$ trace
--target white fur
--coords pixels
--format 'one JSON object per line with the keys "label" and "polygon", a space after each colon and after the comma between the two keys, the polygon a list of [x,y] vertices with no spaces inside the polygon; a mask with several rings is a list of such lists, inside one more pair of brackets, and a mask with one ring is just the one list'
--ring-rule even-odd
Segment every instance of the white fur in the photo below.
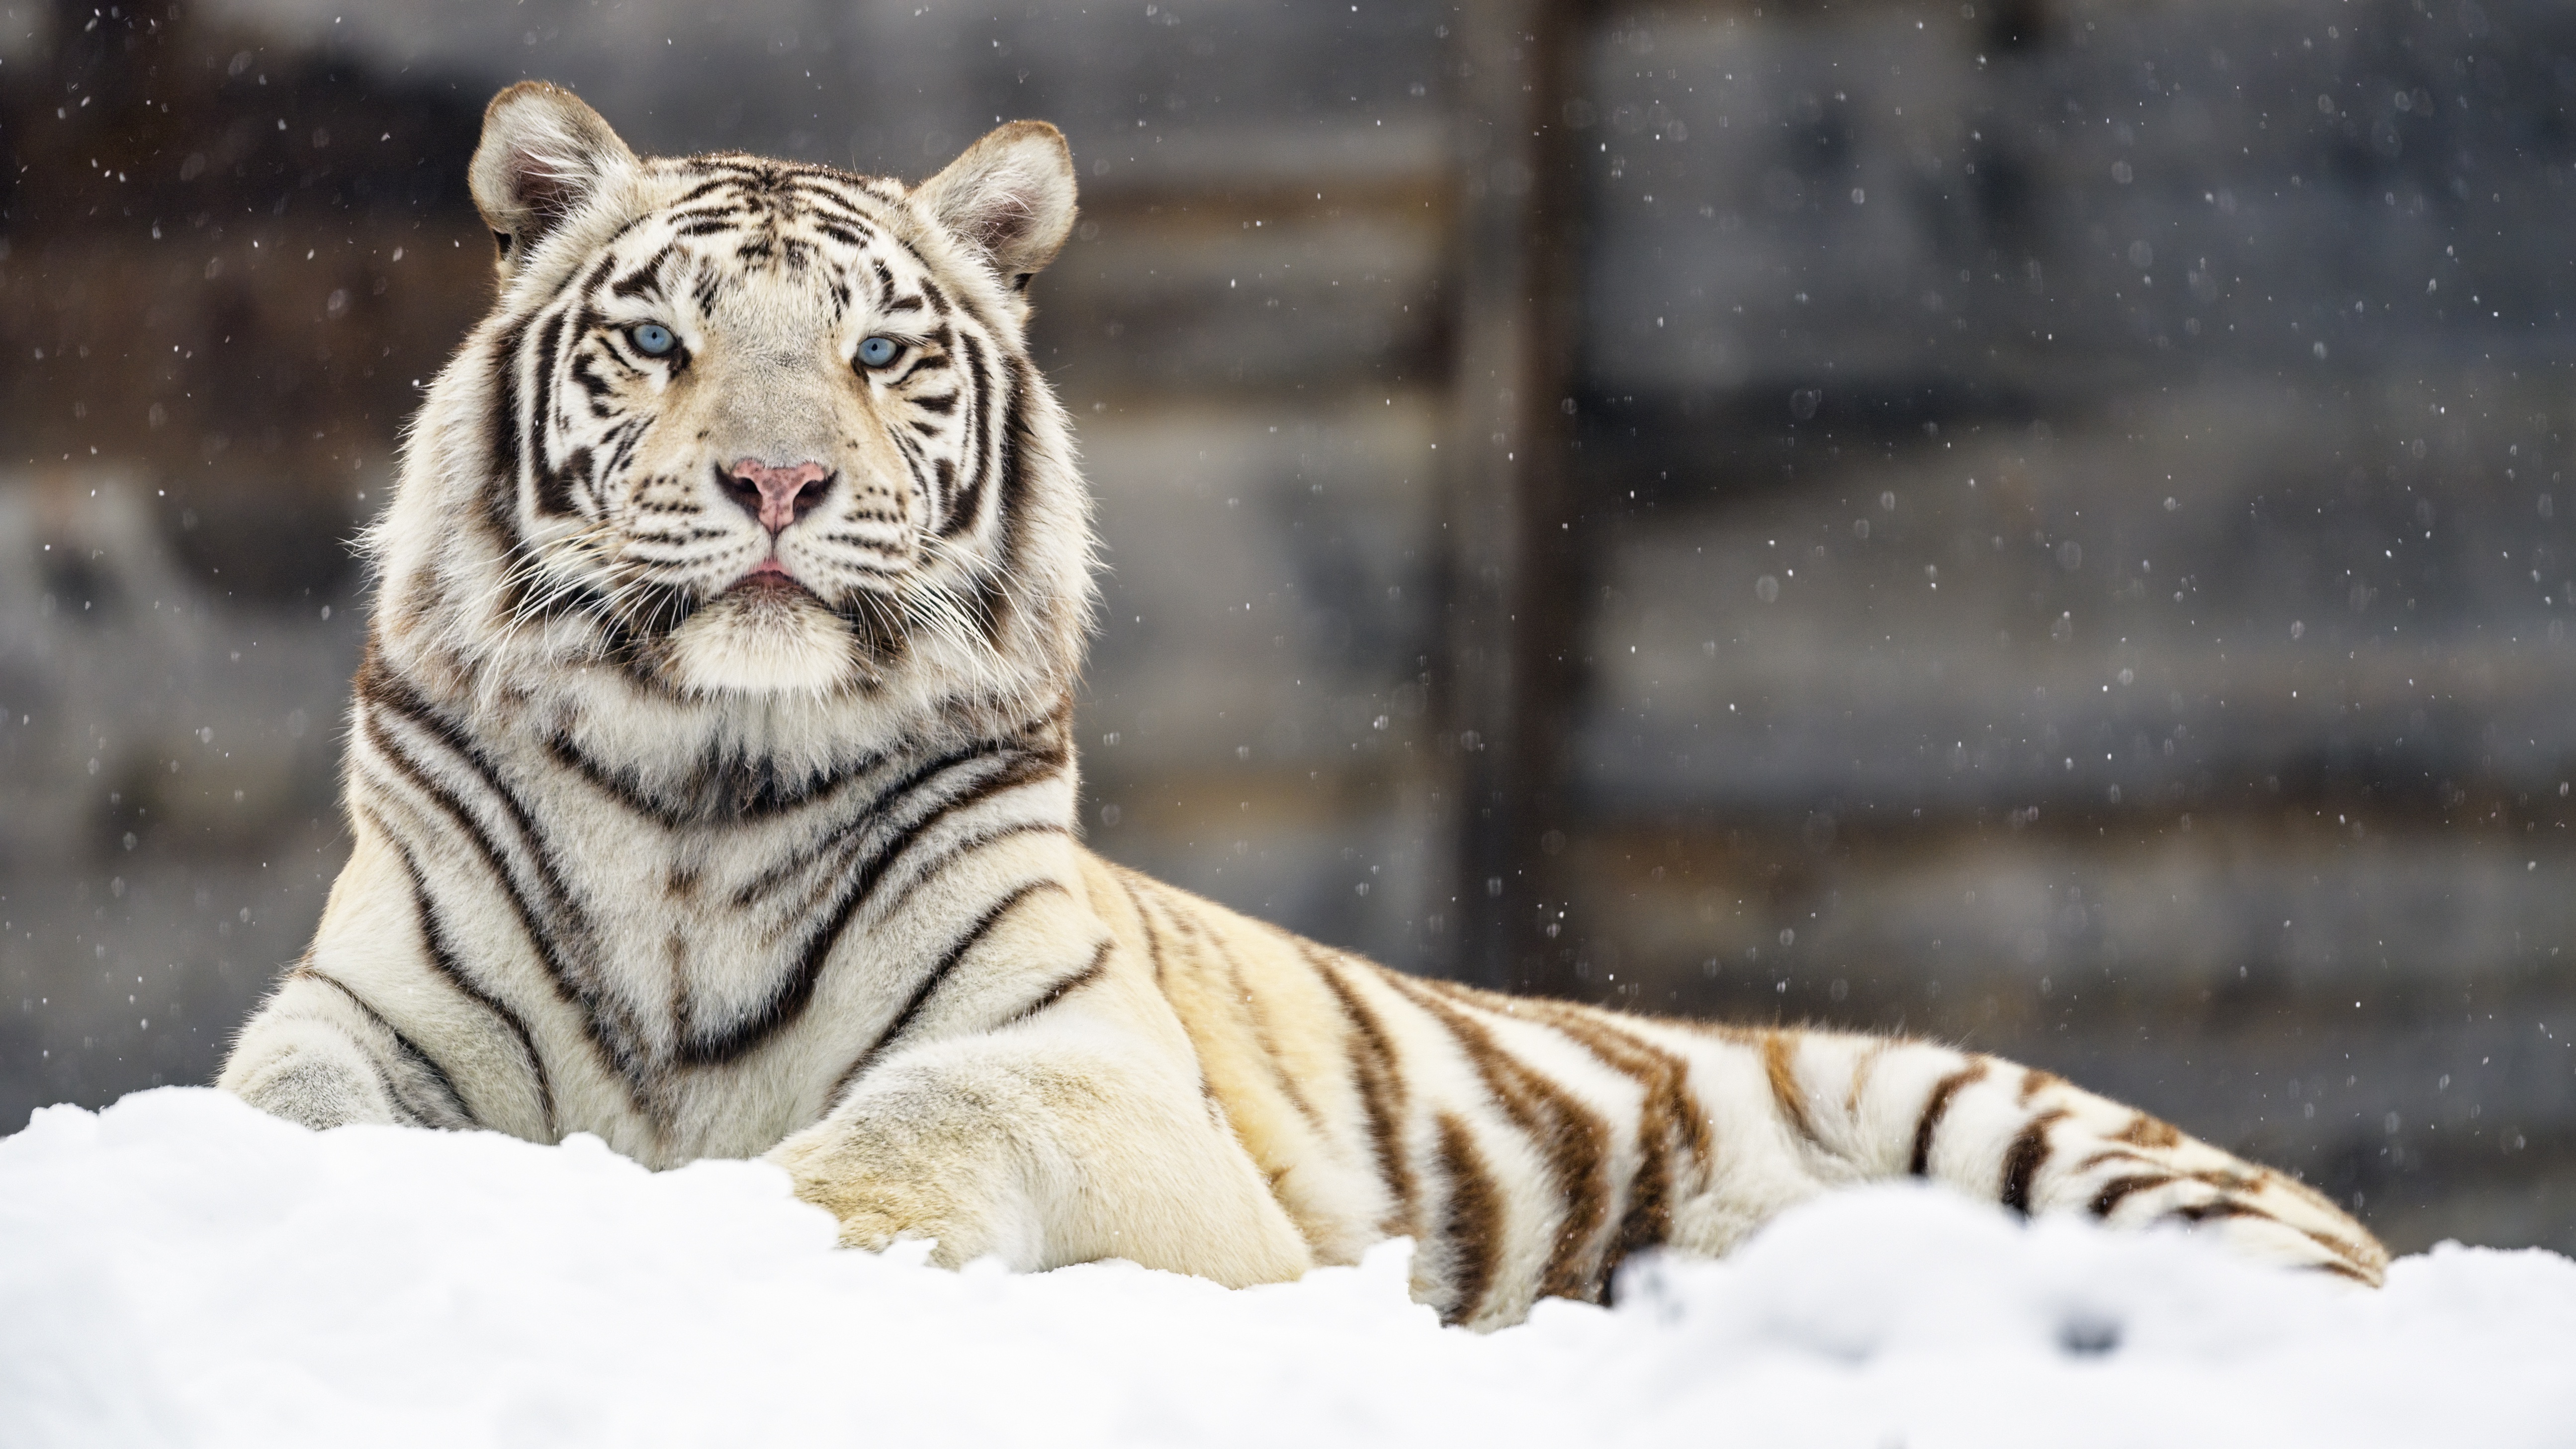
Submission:
{"label": "white fur", "polygon": [[[920,188],[737,157],[639,159],[568,92],[525,84],[495,99],[471,179],[504,250],[499,302],[435,383],[408,439],[399,489],[368,541],[379,601],[352,718],[347,789],[354,848],[310,949],[239,1038],[221,1085],[293,1120],[487,1127],[542,1141],[587,1130],[649,1165],[766,1153],[863,1248],[930,1236],[945,1263],[991,1253],[1023,1269],[1115,1256],[1241,1285],[1290,1277],[1400,1231],[1418,1236],[1417,1294],[1478,1327],[1518,1320],[1539,1292],[1598,1293],[1628,1241],[1651,1161],[1666,1171],[1658,1241],[1721,1252],[1785,1206],[1838,1184],[1905,1172],[1929,1101],[1951,1114],[1925,1171],[1991,1196],[2016,1140],[2053,1130],[2030,1205],[2077,1207],[2118,1188],[2123,1218],[2200,1214],[2267,1255],[2375,1273],[2368,1236],[2315,1196],[2097,1099],[2009,1067],[1945,1097],[1967,1058],[1938,1047],[1819,1035],[1726,1034],[1415,984],[1115,870],[1076,844],[1071,698],[1093,599],[1089,506],[1063,413],[1024,353],[1025,280],[1060,247],[1073,216],[1073,170],[1052,127],[1007,125]],[[771,532],[728,480],[740,459],[830,478],[808,514]],[[871,370],[852,361],[864,337],[902,336],[911,367]],[[666,359],[640,355],[631,329],[650,320],[679,339]],[[1650,1132],[1678,1080],[1695,1107]],[[2171,1178],[2131,1193],[2140,1162]]]}

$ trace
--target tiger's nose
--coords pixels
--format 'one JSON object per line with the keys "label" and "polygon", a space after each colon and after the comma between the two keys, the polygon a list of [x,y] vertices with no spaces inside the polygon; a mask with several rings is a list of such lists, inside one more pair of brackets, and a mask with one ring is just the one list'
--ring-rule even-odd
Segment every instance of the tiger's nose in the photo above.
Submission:
{"label": "tiger's nose", "polygon": [[802,518],[819,504],[834,475],[820,462],[807,462],[775,468],[748,456],[730,465],[717,465],[718,483],[724,492],[774,536]]}

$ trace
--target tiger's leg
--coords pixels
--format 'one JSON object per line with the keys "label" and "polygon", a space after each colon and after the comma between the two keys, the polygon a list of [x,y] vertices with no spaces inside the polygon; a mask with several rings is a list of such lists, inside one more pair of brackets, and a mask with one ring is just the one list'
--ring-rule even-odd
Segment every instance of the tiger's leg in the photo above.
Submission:
{"label": "tiger's leg", "polygon": [[1757,1046],[1788,1136],[1829,1181],[1907,1176],[1936,1180],[2023,1213],[2066,1210],[2127,1227],[2172,1221],[2194,1226],[2255,1257],[2377,1285],[2389,1256],[2369,1232],[2313,1189],[2282,1173],[2254,1166],[2147,1115],[2074,1087],[2049,1073],[1931,1045],[1834,1034],[1767,1032]]}
{"label": "tiger's leg", "polygon": [[360,1123],[460,1129],[474,1125],[446,1074],[345,985],[314,968],[300,965],[286,976],[243,1033],[216,1084],[270,1114],[317,1129]]}
{"label": "tiger's leg", "polygon": [[1311,1254],[1199,1079],[1195,1059],[1163,1000],[1124,961],[1034,1016],[997,1030],[957,1036],[902,1052],[870,1071],[820,1123],[788,1138],[766,1156],[789,1170],[799,1195],[835,1213],[844,1245],[877,1250],[898,1238],[935,1238],[934,1261],[953,1267],[991,1254],[1021,1272],[1115,1257],[1237,1286],[1293,1279],[1311,1267]]}
{"label": "tiger's leg", "polygon": [[477,1125],[451,1068],[375,1003],[437,994],[410,989],[382,990],[387,982],[407,984],[428,974],[409,890],[396,853],[362,819],[353,854],[335,884],[313,944],[243,1028],[215,1084],[271,1114],[318,1129],[361,1123],[459,1129]]}

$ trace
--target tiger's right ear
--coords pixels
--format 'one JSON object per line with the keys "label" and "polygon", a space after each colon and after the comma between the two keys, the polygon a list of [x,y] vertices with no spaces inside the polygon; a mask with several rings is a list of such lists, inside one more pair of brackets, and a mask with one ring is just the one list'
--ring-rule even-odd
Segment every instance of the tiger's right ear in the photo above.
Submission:
{"label": "tiger's right ear", "polygon": [[587,204],[605,185],[637,164],[634,154],[595,111],[570,92],[544,81],[523,81],[498,92],[487,108],[481,139],[469,167],[469,186],[476,204],[496,238],[504,273],[516,269],[542,238]]}
{"label": "tiger's right ear", "polygon": [[1031,277],[1051,262],[1070,234],[1075,214],[1076,175],[1066,142],[1056,127],[1043,121],[1010,121],[984,136],[945,169],[916,188],[912,198],[942,224],[984,254],[1011,292],[1023,292]]}

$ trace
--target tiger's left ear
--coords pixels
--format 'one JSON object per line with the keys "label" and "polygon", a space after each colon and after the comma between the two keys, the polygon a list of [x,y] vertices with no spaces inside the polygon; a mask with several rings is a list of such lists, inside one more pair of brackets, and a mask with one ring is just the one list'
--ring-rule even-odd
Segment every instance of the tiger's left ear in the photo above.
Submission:
{"label": "tiger's left ear", "polygon": [[915,189],[912,198],[948,229],[985,253],[1012,291],[1023,291],[1031,277],[1052,260],[1067,238],[1075,216],[1076,176],[1067,144],[1055,126],[1041,121],[1014,121],[991,131],[944,170]]}

